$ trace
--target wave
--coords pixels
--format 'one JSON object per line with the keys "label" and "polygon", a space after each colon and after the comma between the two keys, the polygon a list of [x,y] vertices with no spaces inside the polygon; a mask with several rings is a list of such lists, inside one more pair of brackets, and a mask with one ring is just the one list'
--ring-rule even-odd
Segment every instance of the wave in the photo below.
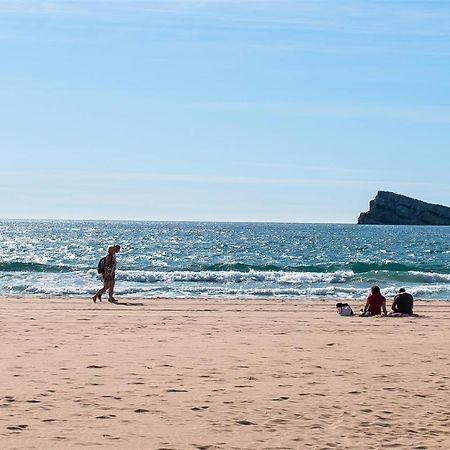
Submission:
{"label": "wave", "polygon": [[361,282],[366,282],[374,284],[395,282],[393,283],[414,284],[422,283],[431,284],[442,283],[446,284],[450,283],[450,274],[433,272],[420,272],[416,271],[400,272],[373,271],[368,273],[355,275],[354,281],[358,280]]}
{"label": "wave", "polygon": [[[310,274],[311,278],[303,277],[301,282],[297,279],[291,277],[290,282],[276,273],[279,278],[271,278],[272,274],[266,273],[270,278],[264,278],[262,274],[249,274],[249,278],[242,278],[242,274],[234,273],[235,278],[228,273],[214,275],[227,276],[224,281],[218,278],[198,278],[198,272],[194,278],[190,274],[169,274],[129,273],[117,284],[116,291],[119,296],[128,296],[146,298],[164,297],[169,298],[235,298],[239,299],[252,298],[290,298],[347,299],[362,301],[366,298],[370,284],[356,282],[350,278],[344,283],[338,282],[350,274],[336,274],[327,280],[319,274]],[[99,287],[99,280],[86,274],[43,274],[29,275],[22,273],[17,276],[12,274],[0,279],[0,291],[2,295],[18,295],[71,296],[90,297]],[[380,283],[383,295],[392,300],[399,287],[404,286],[418,299],[450,299],[450,282],[437,282],[438,278],[430,278],[434,283]],[[290,276],[300,274],[286,274]]]}
{"label": "wave", "polygon": [[28,272],[51,273],[55,273],[72,272],[80,269],[58,264],[54,265],[34,262],[26,262],[15,261],[11,262],[0,262],[0,272]]}
{"label": "wave", "polygon": [[[158,284],[187,283],[224,285],[237,284],[260,284],[278,286],[313,285],[364,285],[373,284],[388,285],[392,284],[410,286],[420,284],[450,284],[450,273],[431,271],[427,272],[414,270],[402,271],[379,270],[386,265],[380,264],[365,264],[359,271],[351,265],[344,265],[345,270],[340,269],[333,271],[318,271],[278,270],[258,270],[250,269],[251,266],[240,265],[241,270],[245,267],[245,271],[239,270],[181,270],[118,270],[117,277],[119,281],[143,284]],[[30,277],[34,273],[34,277],[55,274],[60,274],[65,277],[73,277],[93,279],[98,277],[96,269],[77,268],[61,265],[53,265],[34,262],[2,262],[0,266],[0,278],[12,276]],[[389,263],[388,268],[398,267]],[[364,271],[369,268],[377,270]],[[312,266],[316,269],[320,266]]]}
{"label": "wave", "polygon": [[392,262],[373,263],[361,262],[352,262],[344,265],[349,269],[358,274],[363,273],[374,272],[378,271],[397,272],[406,272],[415,270],[419,270],[419,267],[400,263]]}
{"label": "wave", "polygon": [[[147,298],[193,298],[197,297],[218,298],[235,298],[239,299],[258,298],[279,298],[290,299],[294,298],[307,299],[311,298],[324,300],[329,299],[351,299],[355,301],[364,302],[367,296],[367,289],[359,287],[335,285],[330,285],[322,287],[306,286],[302,287],[284,286],[269,286],[265,287],[245,286],[209,286],[202,285],[175,287],[153,285],[143,289],[139,287],[119,287],[118,295]],[[448,299],[450,291],[449,286],[443,285],[425,286],[414,286],[407,290],[417,299]],[[397,294],[398,289],[393,286],[383,290],[383,294],[390,300]]]}
{"label": "wave", "polygon": [[316,283],[345,283],[353,276],[352,272],[317,273],[305,272],[268,272],[252,271],[248,272],[230,271],[231,272],[224,271],[220,272],[208,271],[196,272],[198,271],[174,271],[170,272],[152,271],[118,271],[117,276],[118,280],[141,283],[153,283],[164,282],[168,283],[177,282],[208,283],[217,283],[222,284],[233,283],[256,282],[265,282],[291,284]]}
{"label": "wave", "polygon": [[420,272],[414,271],[402,272],[373,271],[365,273],[356,273],[352,271],[319,272],[279,272],[273,271],[269,272],[252,270],[248,272],[230,271],[171,271],[118,271],[117,280],[139,283],[212,283],[219,284],[242,283],[264,283],[289,285],[300,284],[316,284],[320,283],[329,284],[364,283],[376,284],[386,282],[412,284],[424,283],[428,284],[443,283],[450,283],[450,274],[431,272]]}
{"label": "wave", "polygon": [[313,266],[300,266],[294,267],[284,266],[280,266],[272,264],[263,264],[259,265],[255,264],[248,264],[242,263],[236,262],[238,263],[220,263],[209,265],[204,265],[196,267],[189,268],[194,271],[221,272],[239,272],[246,273],[254,271],[263,272],[292,271],[300,272],[304,272],[308,271],[310,272],[315,271]]}
{"label": "wave", "polygon": [[[420,274],[437,273],[450,276],[450,267],[409,265],[396,262],[363,262],[357,261],[345,263],[327,263],[312,265],[288,265],[266,264],[249,264],[237,262],[233,263],[222,263],[207,265],[195,265],[185,268],[173,269],[157,267],[149,267],[146,272],[154,274],[179,274],[186,273],[199,274],[192,277],[214,277],[214,273],[222,274],[227,272],[233,277],[238,277],[238,274],[255,276],[255,274],[272,274],[276,273],[287,274],[323,274],[330,275],[346,273],[361,274],[376,274],[381,272],[397,274],[405,274],[409,273]],[[89,272],[96,273],[96,262],[89,267],[83,266],[69,266],[62,263],[58,264],[52,264],[24,261],[10,261],[8,262],[0,262],[0,272],[29,272],[50,273]],[[132,266],[123,266],[122,271],[128,273],[144,272],[137,263]]]}
{"label": "wave", "polygon": [[247,264],[238,262],[234,263],[221,263],[209,265],[196,266],[186,269],[200,272],[204,271],[211,272],[237,272],[248,273],[253,271],[262,272],[299,272],[322,273],[331,273],[341,271],[351,271],[357,274],[379,271],[398,272],[407,272],[411,271],[424,272],[428,272],[438,270],[449,271],[449,269],[444,267],[423,266],[411,265],[391,261],[381,262],[370,262],[353,261],[345,263],[326,263],[314,265],[296,265],[292,266],[288,265],[264,264],[257,265],[253,264]]}

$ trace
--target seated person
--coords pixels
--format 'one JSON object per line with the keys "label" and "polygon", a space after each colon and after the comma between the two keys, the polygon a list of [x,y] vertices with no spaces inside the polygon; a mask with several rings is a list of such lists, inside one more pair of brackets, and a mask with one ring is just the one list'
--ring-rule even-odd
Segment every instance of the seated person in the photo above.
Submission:
{"label": "seated person", "polygon": [[386,301],[385,297],[381,295],[380,288],[377,286],[373,286],[367,300],[366,304],[362,313],[362,316],[370,316],[381,315],[381,311],[383,310],[383,315],[387,315],[386,305]]}
{"label": "seated person", "polygon": [[413,314],[413,305],[414,301],[412,295],[406,292],[405,288],[401,288],[398,293],[395,297],[392,306],[392,312],[397,313],[411,315]]}

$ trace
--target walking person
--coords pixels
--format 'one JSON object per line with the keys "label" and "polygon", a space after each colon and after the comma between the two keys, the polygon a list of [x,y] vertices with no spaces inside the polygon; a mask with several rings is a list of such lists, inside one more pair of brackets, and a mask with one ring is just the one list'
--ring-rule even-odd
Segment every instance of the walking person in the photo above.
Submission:
{"label": "walking person", "polygon": [[113,297],[115,283],[116,261],[116,255],[121,249],[120,245],[115,245],[113,246],[109,246],[107,255],[103,259],[103,265],[101,273],[102,278],[103,282],[103,287],[97,291],[97,293],[93,297],[94,304],[97,300],[102,301],[101,297],[103,293],[109,290],[109,296],[108,301],[112,303],[117,303],[117,300]]}

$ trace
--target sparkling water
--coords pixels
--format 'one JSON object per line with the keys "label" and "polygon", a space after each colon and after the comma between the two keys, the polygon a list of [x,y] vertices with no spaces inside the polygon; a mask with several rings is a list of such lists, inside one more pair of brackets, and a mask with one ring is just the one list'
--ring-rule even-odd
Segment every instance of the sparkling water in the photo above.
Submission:
{"label": "sparkling water", "polygon": [[66,295],[91,296],[101,284],[96,270],[97,262],[106,252],[107,246],[118,243],[123,247],[118,256],[116,294],[146,298],[163,297],[180,298],[189,297],[360,299],[364,298],[372,285],[379,284],[384,295],[392,297],[400,287],[404,287],[418,299],[450,299],[450,227],[369,226],[327,224],[217,223],[125,222],[80,221],[29,221],[1,220],[0,225],[0,295],[62,296]]}

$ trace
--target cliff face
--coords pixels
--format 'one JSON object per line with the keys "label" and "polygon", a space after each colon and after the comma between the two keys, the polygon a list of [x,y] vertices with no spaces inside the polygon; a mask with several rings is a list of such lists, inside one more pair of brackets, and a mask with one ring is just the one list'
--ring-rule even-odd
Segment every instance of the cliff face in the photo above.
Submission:
{"label": "cliff face", "polygon": [[358,224],[381,224],[404,225],[450,225],[450,208],[448,207],[428,203],[405,196],[397,194],[391,192],[379,191],[374,199],[369,202],[369,211],[361,213],[358,219]]}

